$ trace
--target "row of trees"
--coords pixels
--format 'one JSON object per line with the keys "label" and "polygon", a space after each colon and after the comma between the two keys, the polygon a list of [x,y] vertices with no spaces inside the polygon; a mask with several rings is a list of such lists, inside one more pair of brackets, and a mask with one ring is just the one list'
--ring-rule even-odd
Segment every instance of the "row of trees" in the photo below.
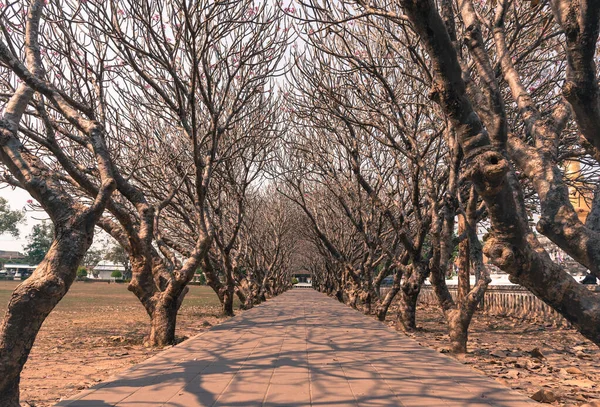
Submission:
{"label": "row of trees", "polygon": [[0,398],[5,406],[19,406],[19,375],[44,319],[67,292],[99,226],[126,251],[133,272],[129,288],[145,308],[151,320],[149,343],[159,346],[174,343],[177,313],[196,270],[201,269],[222,303],[225,314],[232,315],[235,295],[246,308],[288,288],[290,263],[295,242],[293,210],[268,187],[263,186],[275,142],[286,129],[279,115],[281,100],[277,95],[276,83],[291,34],[288,20],[281,9],[252,1],[200,2],[148,0],[47,2],[34,0],[3,5],[1,11],[3,38],[0,49],[2,95],[4,99],[0,157],[5,170],[4,181],[13,186],[26,189],[48,215],[55,229],[52,245],[33,275],[14,290],[0,330]]}
{"label": "row of trees", "polygon": [[[116,0],[48,2],[32,0],[28,6],[15,2],[1,9],[3,40],[0,44],[4,108],[0,129],[0,159],[5,169],[5,182],[27,190],[49,215],[55,230],[52,246],[33,276],[14,291],[0,333],[0,397],[17,406],[19,374],[43,320],[67,292],[99,226],[117,241],[127,254],[133,272],[129,288],[145,307],[151,320],[150,344],[160,345],[173,342],[178,309],[196,270],[200,268],[229,315],[233,313],[234,296],[246,307],[284,290],[290,283],[289,271],[298,264],[312,272],[317,288],[382,319],[397,296],[401,321],[408,330],[416,327],[416,301],[423,282],[429,277],[447,321],[454,352],[465,352],[469,322],[490,281],[482,255],[564,315],[586,337],[600,345],[600,298],[576,283],[562,264],[553,262],[535,233],[544,234],[594,275],[600,276],[597,178],[600,118],[600,95],[596,69],[600,8],[596,2],[583,0],[501,1],[404,0],[396,2],[307,0],[298,8],[251,1]],[[570,188],[589,198],[590,212],[583,223],[569,199]],[[444,280],[454,263],[458,265],[458,295],[453,299]],[[388,275],[393,279],[392,289],[383,297],[379,288]],[[574,161],[582,168],[574,175],[564,171]],[[482,243],[477,233],[481,226],[489,231]]]}
{"label": "row of trees", "polygon": [[[555,263],[537,237],[541,233],[596,276],[600,276],[598,229],[598,157],[600,118],[600,98],[597,69],[600,8],[596,2],[561,0],[526,2],[503,0],[491,2],[464,0],[377,2],[312,0],[296,11],[299,30],[307,45],[295,54],[287,101],[292,130],[286,134],[280,166],[285,194],[303,211],[312,234],[316,288],[382,319],[398,292],[401,323],[408,329],[415,328],[416,299],[424,281],[428,276],[447,321],[453,352],[466,352],[468,325],[491,279],[482,255],[563,315],[587,338],[600,345],[600,297],[575,281],[563,264]],[[444,279],[455,263],[458,267],[458,294],[453,300]],[[570,192],[584,198],[590,210],[584,223],[571,203]],[[379,286],[386,276],[393,276],[393,288],[383,297]],[[483,243],[478,236],[479,228],[488,229]],[[477,284],[468,283],[473,273]]]}

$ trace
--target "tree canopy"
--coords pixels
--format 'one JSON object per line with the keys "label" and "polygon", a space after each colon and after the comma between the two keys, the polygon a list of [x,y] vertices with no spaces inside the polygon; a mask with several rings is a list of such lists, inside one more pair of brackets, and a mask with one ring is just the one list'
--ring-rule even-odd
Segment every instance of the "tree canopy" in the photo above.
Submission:
{"label": "tree canopy", "polygon": [[0,234],[8,233],[15,237],[19,237],[19,231],[18,226],[24,221],[25,215],[23,211],[15,210],[11,210],[9,205],[6,199],[0,197]]}
{"label": "tree canopy", "polygon": [[54,228],[51,223],[43,221],[42,223],[34,225],[31,232],[27,237],[27,243],[24,248],[24,253],[29,263],[33,265],[39,264],[44,258],[49,250],[54,238]]}
{"label": "tree canopy", "polygon": [[[442,309],[453,352],[466,352],[469,324],[495,272],[501,271],[554,308],[590,340],[600,345],[600,295],[577,283],[571,274],[580,268],[600,277],[600,88],[598,84],[599,2],[578,0],[510,1],[439,0],[361,1],[308,0],[296,6],[249,0],[230,2],[167,0],[64,1],[33,0],[8,4],[0,15],[4,35],[0,43],[2,117],[0,155],[5,183],[28,191],[53,222],[34,229],[26,252],[41,265],[13,298],[0,332],[0,397],[18,406],[18,378],[41,323],[70,287],[99,226],[120,245],[116,257],[132,269],[128,289],[140,300],[151,322],[149,344],[160,346],[175,342],[177,312],[199,268],[227,315],[234,315],[234,297],[247,309],[290,288],[293,272],[310,270],[315,288],[384,321],[392,304],[398,304],[401,325],[408,330],[417,328],[416,304],[427,279]],[[447,285],[446,276],[459,275],[455,296]],[[390,290],[380,290],[385,278],[392,281]],[[52,294],[31,296],[42,288]]]}

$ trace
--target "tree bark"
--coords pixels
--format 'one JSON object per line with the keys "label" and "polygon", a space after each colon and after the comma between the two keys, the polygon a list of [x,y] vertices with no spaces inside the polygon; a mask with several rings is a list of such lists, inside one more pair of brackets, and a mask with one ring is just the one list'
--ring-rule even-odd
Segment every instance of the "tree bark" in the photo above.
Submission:
{"label": "tree bark", "polygon": [[425,278],[424,270],[420,269],[422,265],[412,264],[411,271],[403,280],[401,290],[401,299],[399,303],[399,317],[404,329],[410,331],[416,329],[416,313],[418,298],[422,284]]}
{"label": "tree bark", "polygon": [[251,297],[245,294],[244,290],[241,286],[237,286],[234,290],[235,294],[238,298],[240,301],[240,307],[245,310],[252,308],[254,306],[254,302],[252,301]]}
{"label": "tree bark", "polygon": [[57,229],[55,239],[45,258],[30,277],[16,288],[12,294],[0,331],[0,398],[2,407],[19,407],[19,392],[20,374],[28,357],[37,335],[45,319],[67,292],[76,276],[76,270],[92,242],[93,228],[93,223],[82,230],[65,230],[61,228]]}
{"label": "tree bark", "polygon": [[400,291],[401,287],[401,279],[403,274],[401,270],[397,269],[394,274],[394,279],[393,284],[390,290],[386,295],[379,305],[376,310],[376,316],[379,321],[385,321],[389,308],[395,298]]}
{"label": "tree bark", "polygon": [[448,311],[446,316],[448,327],[451,350],[452,353],[458,354],[467,352],[468,330],[473,314],[465,312],[460,308],[456,308]]}
{"label": "tree bark", "polygon": [[234,316],[233,304],[234,300],[235,289],[232,284],[228,284],[224,291],[223,300],[222,306],[224,316]]}
{"label": "tree bark", "polygon": [[176,338],[175,338],[177,314],[179,309],[178,305],[179,301],[173,299],[167,296],[164,296],[157,301],[151,316],[151,328],[148,340],[148,343],[152,346],[161,347],[174,344]]}
{"label": "tree bark", "polygon": [[508,162],[503,154],[493,149],[488,135],[466,95],[466,90],[457,56],[444,25],[432,0],[403,0],[401,4],[426,48],[431,59],[434,76],[432,95],[449,117],[465,156],[468,170],[465,176],[471,180],[487,206],[493,234],[486,242],[484,250],[491,261],[511,276],[511,280],[524,286],[560,313],[569,321],[587,338],[600,346],[600,297],[581,286],[560,266],[553,263],[526,223],[519,215],[519,203],[514,200],[515,192],[509,184],[507,175],[511,170]]}
{"label": "tree bark", "polygon": [[204,259],[212,241],[208,233],[203,233],[198,236],[195,247],[192,252],[187,253],[187,260],[175,270],[169,269],[159,254],[151,244],[143,244],[153,240],[136,238],[129,240],[136,243],[129,246],[132,271],[132,279],[127,289],[134,293],[146,310],[151,320],[151,328],[148,338],[148,343],[152,346],[164,346],[174,344],[177,314],[189,289],[187,285],[193,277],[200,263]]}

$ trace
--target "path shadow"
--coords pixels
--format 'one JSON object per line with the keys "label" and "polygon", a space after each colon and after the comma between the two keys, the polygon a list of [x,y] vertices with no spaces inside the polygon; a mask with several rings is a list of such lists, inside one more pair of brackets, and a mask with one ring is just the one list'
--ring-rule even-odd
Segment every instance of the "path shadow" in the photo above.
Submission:
{"label": "path shadow", "polygon": [[[293,308],[295,299],[281,298],[278,306],[267,306],[243,314],[243,318],[234,318],[135,367],[114,380],[101,385],[81,400],[66,402],[57,406],[82,407],[105,407],[125,403],[129,406],[163,406],[174,407],[219,406],[242,407],[276,406],[281,407],[322,406],[402,406],[402,400],[410,400],[410,404],[433,406],[447,405],[476,406],[488,405],[507,406],[523,405],[520,398],[482,376],[475,375],[459,363],[419,346],[413,341],[393,335],[387,328],[348,308],[324,305],[320,294],[312,296],[303,291],[304,300]],[[278,385],[281,398],[268,399]],[[470,380],[470,391],[462,387],[464,380]],[[516,403],[499,402],[506,397]],[[278,376],[287,372],[289,380]],[[114,396],[103,399],[102,394]],[[122,394],[121,400],[114,394]]]}

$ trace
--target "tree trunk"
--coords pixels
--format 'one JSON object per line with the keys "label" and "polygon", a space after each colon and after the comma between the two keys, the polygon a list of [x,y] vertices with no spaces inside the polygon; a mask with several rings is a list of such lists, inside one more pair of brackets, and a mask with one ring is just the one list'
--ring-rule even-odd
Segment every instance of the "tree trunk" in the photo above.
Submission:
{"label": "tree trunk", "polygon": [[[466,311],[463,306],[467,301],[467,297],[470,291],[470,252],[469,239],[466,238],[458,244],[458,256],[457,260],[458,272],[458,277],[457,296],[454,309],[445,310],[448,327],[451,350],[454,353],[466,353],[467,349],[468,333],[468,329],[473,314]],[[458,215],[458,234],[461,235],[467,231],[467,226],[465,216]]]}
{"label": "tree trunk", "polygon": [[[150,346],[156,346],[161,347],[175,343],[175,329],[177,312],[187,291],[185,287],[181,288],[181,292],[173,286],[174,282],[167,279],[166,270],[158,256],[146,255],[146,256],[130,256],[130,262],[132,266],[132,279],[127,288],[135,295],[144,307],[150,319],[151,325],[150,332],[147,341]],[[160,276],[161,287],[157,287],[153,273],[165,273]]]}
{"label": "tree trunk", "polygon": [[[207,281],[207,285],[209,285],[217,295],[222,307],[224,315],[229,316],[233,316],[233,292],[234,288],[232,284],[230,293],[229,288],[229,283],[223,284],[220,280],[212,264],[211,260],[206,257],[203,262],[205,266],[204,271]],[[227,305],[229,301],[230,305]]]}
{"label": "tree trunk", "polygon": [[233,285],[228,283],[226,289],[224,290],[223,301],[223,314],[226,316],[234,316],[233,303],[234,301],[235,289]]}
{"label": "tree trunk", "polygon": [[448,323],[449,336],[451,345],[451,351],[454,353],[467,353],[468,331],[473,316],[479,304],[483,298],[487,289],[488,285],[491,281],[489,274],[484,272],[482,277],[469,293],[463,298],[459,300],[454,308],[446,310],[444,313]]}
{"label": "tree trunk", "polygon": [[258,289],[258,293],[255,298],[260,302],[266,301],[266,288],[268,280],[270,273],[269,271],[264,271],[264,276],[261,280],[261,282]]}
{"label": "tree trunk", "polygon": [[18,375],[13,375],[9,378],[4,379],[0,385],[0,397],[2,397],[3,403],[3,407],[20,407],[20,386],[19,388],[20,380],[20,373],[21,368]]}
{"label": "tree trunk", "polygon": [[399,318],[405,330],[412,330],[416,329],[416,309],[421,286],[425,278],[424,270],[422,270],[423,265],[413,264],[410,273],[406,275],[401,287],[401,300],[399,303]]}
{"label": "tree trunk", "polygon": [[463,309],[460,307],[448,311],[446,314],[448,324],[451,352],[456,353],[467,353],[468,330],[472,317],[473,313]]}
{"label": "tree trunk", "polygon": [[240,301],[241,307],[241,308],[245,310],[249,309],[253,307],[254,303],[250,297],[245,294],[241,286],[237,286],[234,291]]}
{"label": "tree trunk", "polygon": [[420,285],[411,284],[410,282],[404,282],[402,285],[402,290],[401,300],[399,303],[399,318],[405,330],[410,331],[416,329],[416,310],[419,292],[420,292]]}
{"label": "tree trunk", "polygon": [[37,267],[32,275],[15,289],[11,296],[0,332],[0,398],[2,407],[19,407],[19,392],[20,374],[28,357],[37,335],[45,319],[67,292],[76,276],[76,270],[92,241],[93,233],[93,229],[86,232],[58,230],[54,241],[42,263]]}
{"label": "tree trunk", "polygon": [[403,273],[399,270],[395,270],[394,279],[392,287],[378,307],[377,306],[376,314],[379,321],[385,321],[386,316],[390,306],[393,301],[396,297],[401,288],[401,278]]}
{"label": "tree trunk", "polygon": [[362,288],[358,297],[363,305],[364,313],[368,315],[371,314],[372,304],[372,294],[368,291],[363,290]]}
{"label": "tree trunk", "polygon": [[179,301],[167,296],[162,296],[156,303],[151,316],[151,328],[148,343],[152,346],[161,347],[174,344],[175,342],[176,320],[179,307],[178,306]]}
{"label": "tree trunk", "polygon": [[154,302],[152,307],[148,307],[147,310],[151,319],[151,328],[148,340],[149,346],[163,347],[169,345],[175,344],[176,340],[176,329],[177,315],[180,308],[186,295],[189,291],[188,285],[182,289],[176,286],[171,286],[161,293],[159,299]]}
{"label": "tree trunk", "polygon": [[347,289],[348,303],[353,309],[358,309],[358,301],[359,297],[356,290],[352,288],[348,290]]}

